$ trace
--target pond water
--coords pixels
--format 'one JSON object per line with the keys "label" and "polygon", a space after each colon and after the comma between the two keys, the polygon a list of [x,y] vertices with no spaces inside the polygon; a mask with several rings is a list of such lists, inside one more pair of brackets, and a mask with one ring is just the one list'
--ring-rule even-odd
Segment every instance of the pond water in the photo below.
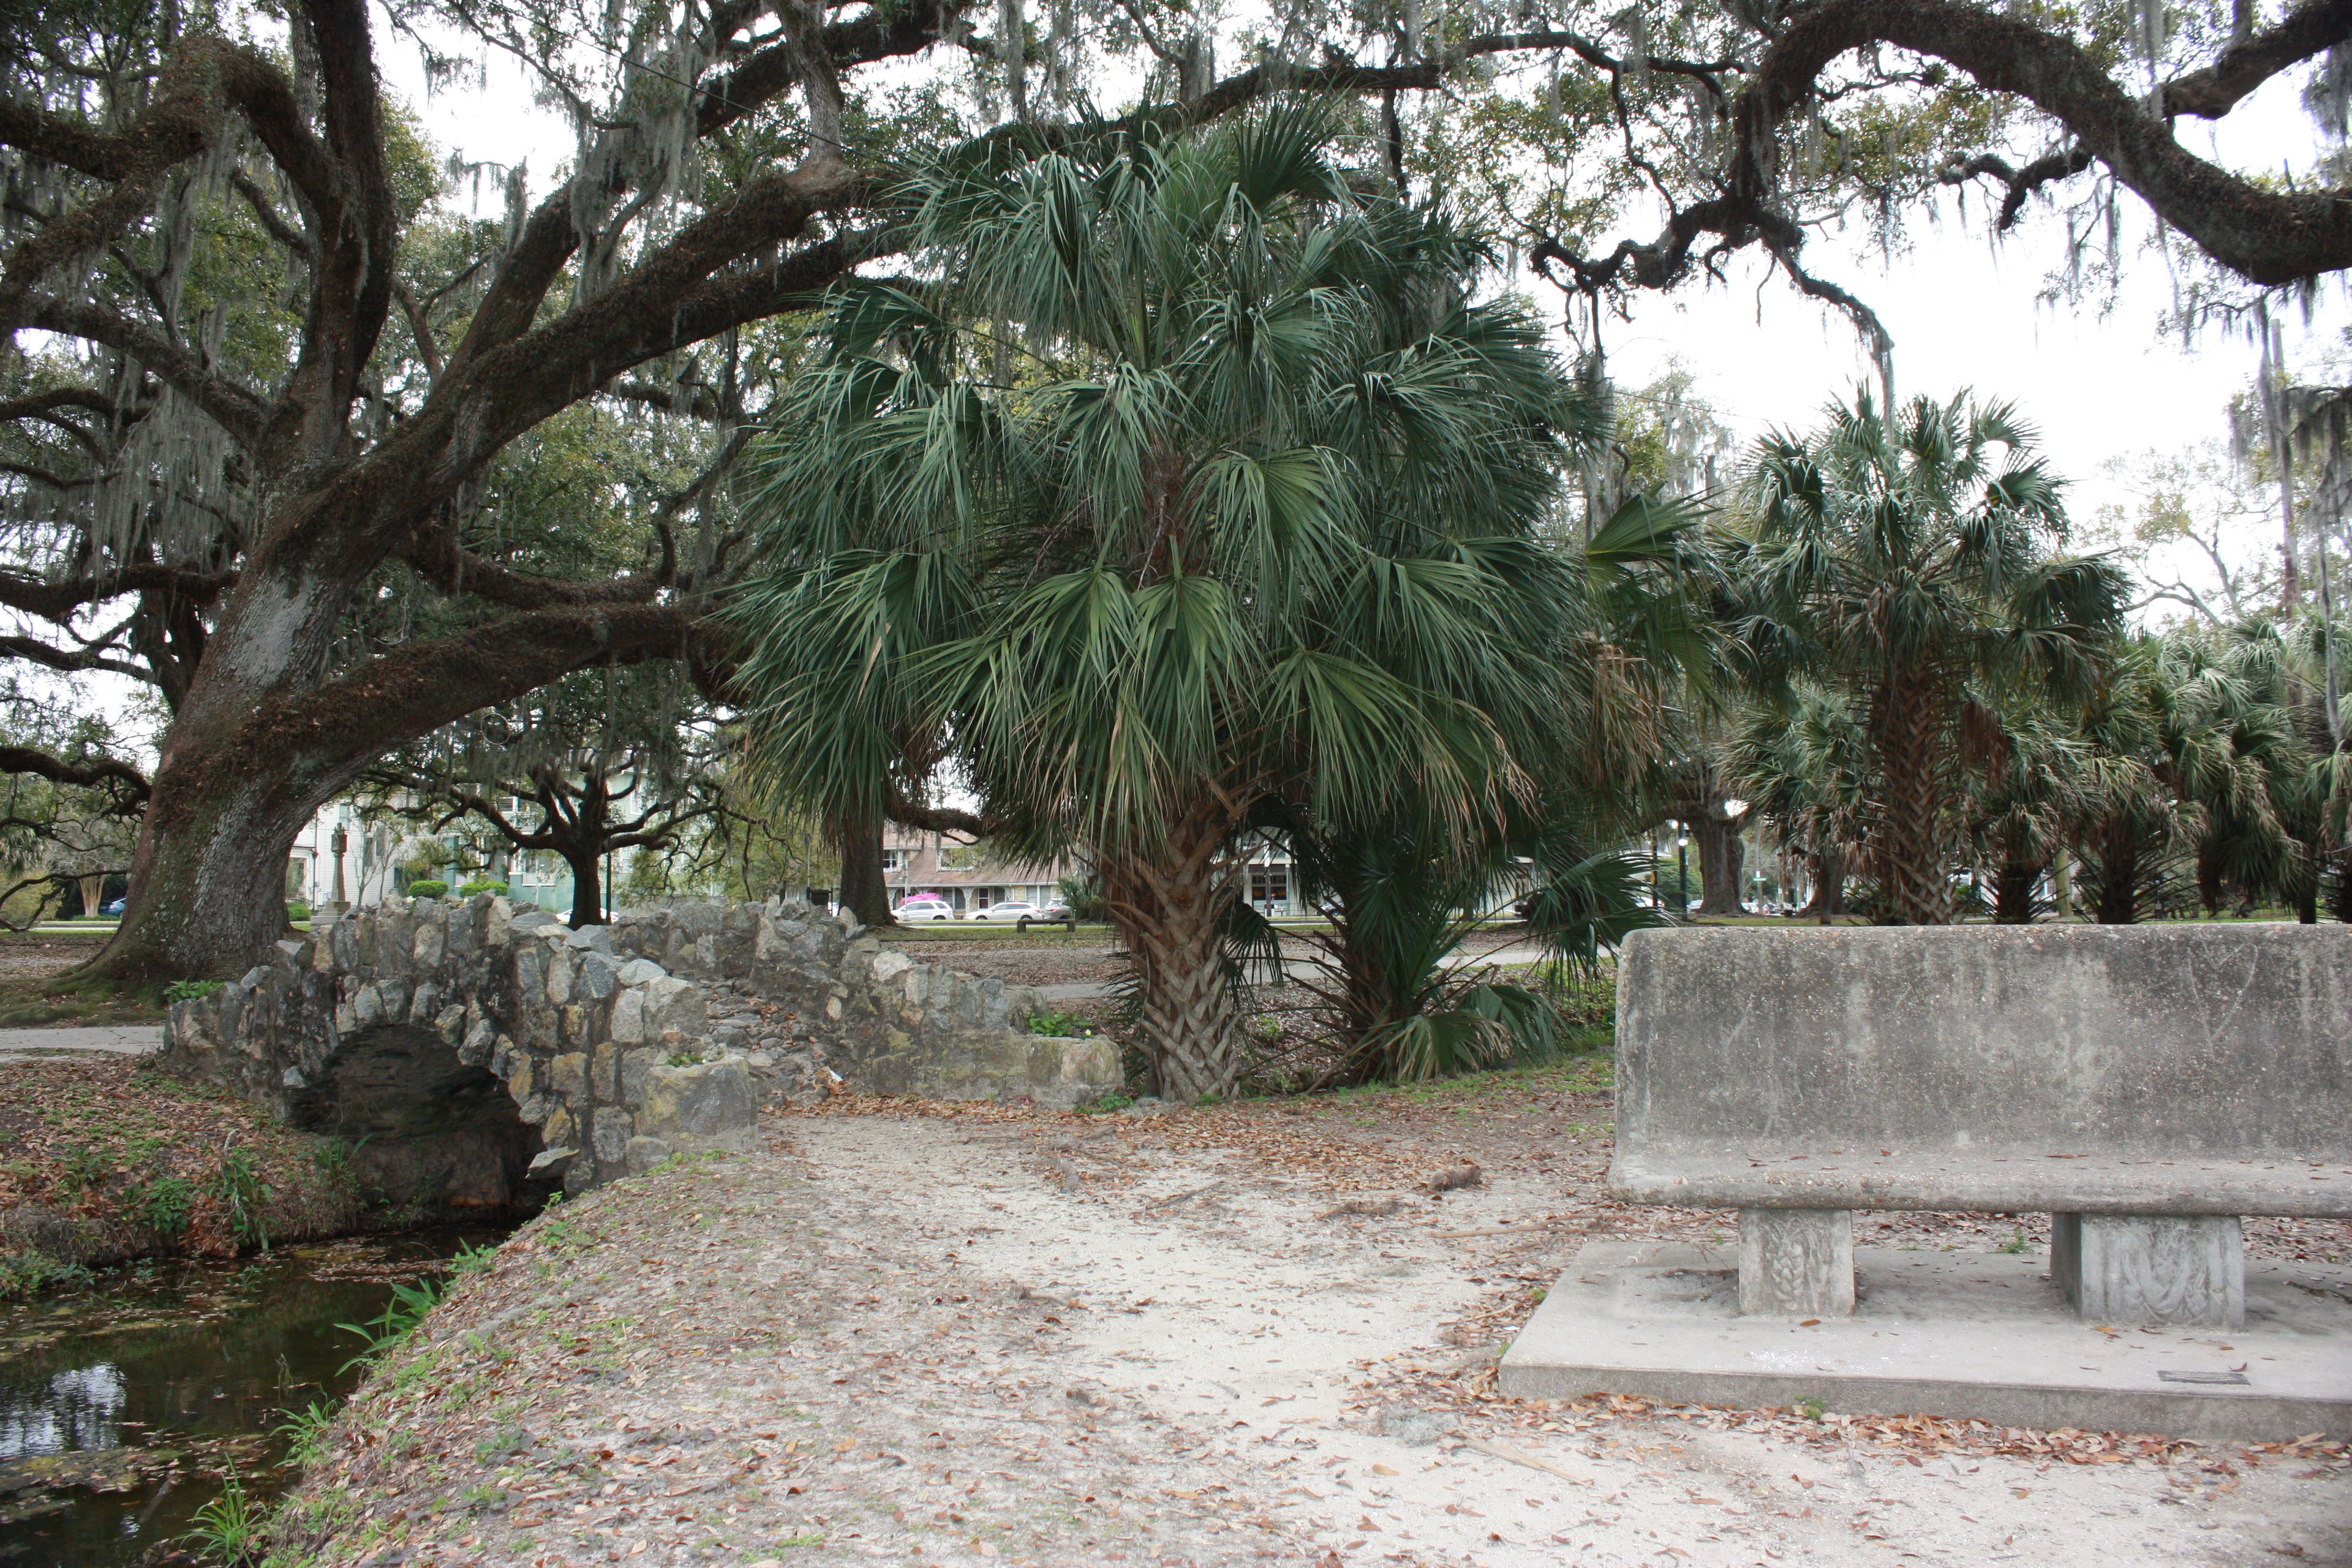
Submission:
{"label": "pond water", "polygon": [[339,1403],[361,1376],[349,1363],[364,1343],[337,1325],[366,1321],[384,1310],[394,1284],[437,1273],[461,1245],[495,1245],[502,1231],[452,1226],[397,1236],[283,1247],[234,1263],[162,1262],[112,1274],[97,1286],[0,1310],[0,1564],[9,1568],[106,1568],[136,1563],[182,1533],[233,1469],[250,1497],[273,1497],[296,1479],[282,1464],[287,1442],[275,1428],[315,1402]]}

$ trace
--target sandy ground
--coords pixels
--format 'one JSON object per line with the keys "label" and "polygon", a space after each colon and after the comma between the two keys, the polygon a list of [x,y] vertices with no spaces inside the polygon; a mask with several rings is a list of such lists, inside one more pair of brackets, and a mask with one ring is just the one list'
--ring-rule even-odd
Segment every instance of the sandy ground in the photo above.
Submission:
{"label": "sandy ground", "polygon": [[[533,1223],[354,1402],[286,1538],[326,1563],[893,1563],[1454,1564],[2352,1563],[2352,1474],[2341,1445],[2264,1452],[1900,1421],[1502,1401],[1492,1392],[1492,1353],[1584,1236],[1644,1234],[1659,1216],[1599,1197],[1606,1105],[1593,1079],[1552,1076],[1417,1096],[1346,1097],[1137,1120],[843,1103],[774,1119],[763,1154],[678,1165],[607,1190]],[[1485,1184],[1433,1201],[1415,1184],[1467,1152],[1486,1164]],[[2263,1247],[2341,1258],[2347,1240],[2341,1226],[2264,1237]],[[1937,1245],[1994,1247],[2013,1226],[1947,1230]]]}

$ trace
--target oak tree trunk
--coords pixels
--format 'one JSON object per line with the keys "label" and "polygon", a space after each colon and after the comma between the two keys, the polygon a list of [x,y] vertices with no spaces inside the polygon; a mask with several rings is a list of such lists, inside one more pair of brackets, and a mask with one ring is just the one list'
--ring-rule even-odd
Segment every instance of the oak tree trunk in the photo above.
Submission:
{"label": "oak tree trunk", "polygon": [[1738,824],[1719,817],[1712,805],[1699,814],[1692,827],[1699,844],[1702,886],[1701,915],[1736,916],[1743,912],[1739,896],[1744,870],[1744,843]]}
{"label": "oak tree trunk", "polygon": [[1845,855],[1838,849],[1812,852],[1807,856],[1812,881],[1810,899],[1800,913],[1801,917],[1817,919],[1825,925],[1844,913],[1843,885],[1845,871]]}

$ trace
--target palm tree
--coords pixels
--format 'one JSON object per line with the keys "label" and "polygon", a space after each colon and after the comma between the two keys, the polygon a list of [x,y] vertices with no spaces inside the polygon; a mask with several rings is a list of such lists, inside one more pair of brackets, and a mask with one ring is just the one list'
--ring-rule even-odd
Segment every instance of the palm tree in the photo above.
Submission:
{"label": "palm tree", "polygon": [[1905,922],[1940,924],[1953,918],[1949,882],[1962,831],[1955,779],[1960,766],[1982,760],[1992,712],[2011,691],[2066,695],[2090,684],[2120,623],[2126,581],[2110,563],[2061,553],[2067,531],[2059,483],[2032,451],[2033,435],[2008,405],[1920,398],[1888,416],[1864,392],[1809,437],[1777,432],[1761,441],[1749,484],[1733,642],[1748,653],[1749,679],[1769,692],[1803,675],[1845,693],[1862,718],[1871,748],[1865,856],[1885,901]]}
{"label": "palm tree", "polygon": [[1866,730],[1843,694],[1809,680],[1791,680],[1778,703],[1753,705],[1741,714],[1727,747],[1725,771],[1749,802],[1751,812],[1770,826],[1780,842],[1807,859],[1812,881],[1812,898],[1801,913],[1829,922],[1843,912],[1843,884],[1847,868],[1857,858],[1868,813],[1870,748]]}
{"label": "palm tree", "polygon": [[752,503],[767,569],[736,605],[761,756],[793,793],[838,801],[893,767],[891,734],[933,736],[1009,854],[1084,853],[1137,969],[1139,1034],[1163,1094],[1187,1100],[1230,1090],[1244,1060],[1221,941],[1252,810],[1278,797],[1332,825],[1407,821],[1433,845],[1468,841],[1529,785],[1527,767],[1574,709],[1574,566],[1536,532],[1567,449],[1593,421],[1532,320],[1510,304],[1472,305],[1467,289],[1487,251],[1438,209],[1405,206],[1333,159],[1334,110],[1293,102],[1183,136],[1105,132],[1048,148],[1001,142],[912,184],[914,282],[845,286],[834,300],[823,352],[764,443]]}
{"label": "palm tree", "polygon": [[2056,857],[2066,849],[2071,830],[2084,807],[2084,745],[2062,718],[2031,703],[2020,711],[1997,714],[2000,725],[1982,770],[1969,780],[1965,805],[1969,836],[1980,865],[1990,865],[1995,923],[2030,924],[2037,912],[2036,888]]}

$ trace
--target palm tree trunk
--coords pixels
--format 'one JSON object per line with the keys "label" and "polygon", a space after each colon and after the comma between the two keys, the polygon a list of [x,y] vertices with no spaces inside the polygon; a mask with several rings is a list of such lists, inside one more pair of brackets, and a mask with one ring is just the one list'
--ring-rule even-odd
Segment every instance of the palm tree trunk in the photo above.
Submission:
{"label": "palm tree trunk", "polygon": [[1108,909],[1137,968],[1140,1043],[1162,1098],[1186,1102],[1232,1092],[1246,1062],[1235,1000],[1223,964],[1223,919],[1237,890],[1221,856],[1231,827],[1222,808],[1205,798],[1188,810],[1150,853],[1100,856]]}
{"label": "palm tree trunk", "polygon": [[2141,855],[2138,835],[2129,824],[2110,824],[2097,833],[2097,860],[2087,895],[2097,924],[2129,924],[2138,922],[2137,904]]}
{"label": "palm tree trunk", "polygon": [[1995,922],[1999,924],[2029,924],[2032,921],[2033,889],[2042,872],[2041,862],[2013,859],[2003,859],[1994,873]]}
{"label": "palm tree trunk", "polygon": [[871,818],[845,817],[836,820],[833,832],[842,852],[838,895],[840,904],[865,926],[878,928],[896,925],[883,865],[884,824],[878,816]]}
{"label": "palm tree trunk", "polygon": [[1880,788],[1869,849],[1882,890],[1904,924],[1948,925],[1953,918],[1945,835],[1943,695],[1930,675],[1900,668],[1889,675],[1876,695],[1871,726]]}

